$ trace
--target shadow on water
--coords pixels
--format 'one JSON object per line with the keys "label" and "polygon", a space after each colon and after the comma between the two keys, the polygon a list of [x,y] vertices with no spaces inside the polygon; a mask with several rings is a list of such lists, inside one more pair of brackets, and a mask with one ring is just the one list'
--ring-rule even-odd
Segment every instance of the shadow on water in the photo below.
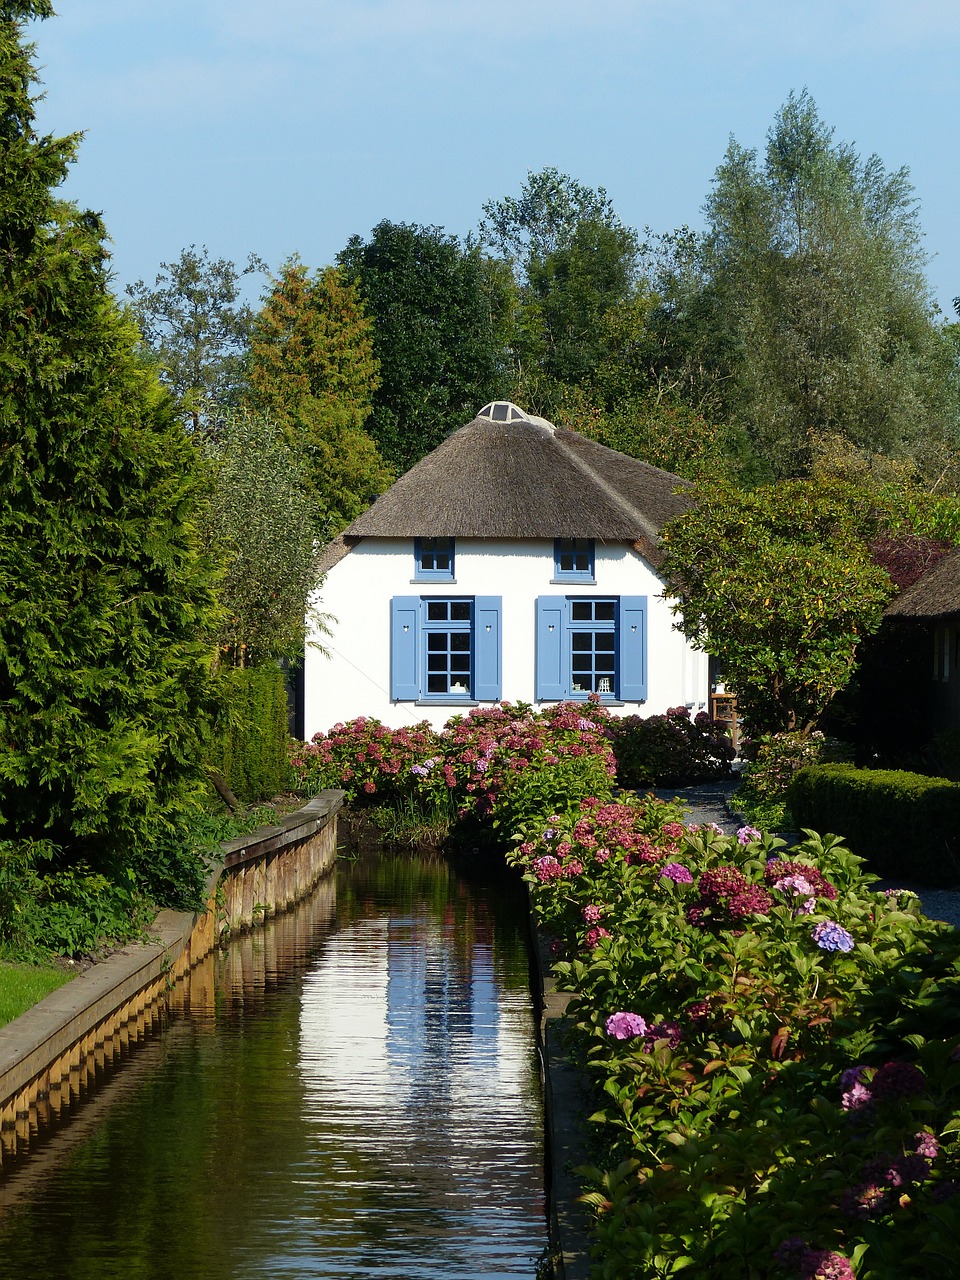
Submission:
{"label": "shadow on water", "polygon": [[0,1182],[0,1277],[89,1280],[245,1280],[256,1277],[532,1277],[545,1239],[542,1176],[542,1120],[522,893],[509,876],[466,878],[438,859],[365,852],[328,881],[302,907],[235,941],[197,970],[190,988],[190,1013],[145,1045],[27,1164]]}

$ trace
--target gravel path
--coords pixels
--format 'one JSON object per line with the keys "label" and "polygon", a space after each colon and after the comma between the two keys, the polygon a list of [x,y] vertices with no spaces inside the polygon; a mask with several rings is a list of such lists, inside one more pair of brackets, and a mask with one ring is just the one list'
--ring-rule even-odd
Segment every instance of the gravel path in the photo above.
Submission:
{"label": "gravel path", "polygon": [[[733,780],[710,782],[675,790],[659,789],[654,793],[661,799],[679,798],[688,809],[687,822],[700,824],[715,822],[728,834],[734,834],[742,824],[742,819],[733,816],[736,811],[729,806],[738,782]],[[901,880],[881,880],[877,885],[878,891],[889,888],[908,889],[920,896],[923,909],[929,918],[946,922],[960,928],[960,891],[936,889]]]}

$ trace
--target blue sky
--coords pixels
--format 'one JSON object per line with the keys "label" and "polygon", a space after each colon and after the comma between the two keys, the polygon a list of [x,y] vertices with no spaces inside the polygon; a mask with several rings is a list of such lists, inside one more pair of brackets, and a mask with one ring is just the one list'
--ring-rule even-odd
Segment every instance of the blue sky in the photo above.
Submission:
{"label": "blue sky", "polygon": [[836,137],[893,168],[908,165],[920,204],[933,295],[948,313],[960,288],[960,247],[957,242],[960,7],[955,0],[712,0],[271,0],[58,0],[59,16],[32,27],[46,96],[39,115],[43,130],[86,134],[65,194],[105,214],[118,286],[155,272],[190,243],[240,262],[254,250],[274,269],[294,251],[312,268],[327,264],[353,233],[365,237],[380,219],[438,225],[461,236],[477,226],[484,201],[518,193],[528,171],[551,165],[609,193],[623,220],[641,230],[702,224],[702,204],[731,134],[744,146],[762,148],[767,130],[791,89],[809,89]]}

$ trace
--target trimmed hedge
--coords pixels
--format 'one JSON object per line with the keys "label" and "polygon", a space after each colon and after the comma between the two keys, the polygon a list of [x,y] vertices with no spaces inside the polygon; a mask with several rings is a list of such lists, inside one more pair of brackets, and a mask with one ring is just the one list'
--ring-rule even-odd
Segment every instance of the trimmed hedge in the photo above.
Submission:
{"label": "trimmed hedge", "polygon": [[221,776],[238,798],[247,804],[266,799],[288,790],[291,784],[291,774],[287,751],[288,729],[288,708],[284,673],[277,667],[235,668],[222,672],[219,677],[222,708],[208,752],[208,762]]}
{"label": "trimmed hedge", "polygon": [[867,860],[869,869],[881,875],[915,880],[930,885],[956,884],[960,878],[960,785],[944,779],[902,771],[858,769],[841,763],[805,766],[795,776],[787,792],[787,803],[798,827],[841,835],[855,853]]}

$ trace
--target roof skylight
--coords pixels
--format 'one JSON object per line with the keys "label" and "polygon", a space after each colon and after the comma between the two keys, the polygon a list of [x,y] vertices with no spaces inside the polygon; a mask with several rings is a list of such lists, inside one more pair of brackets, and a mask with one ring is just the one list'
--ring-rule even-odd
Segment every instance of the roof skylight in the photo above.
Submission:
{"label": "roof skylight", "polygon": [[492,401],[480,409],[477,416],[499,422],[530,421],[528,415],[512,402],[504,401]]}

